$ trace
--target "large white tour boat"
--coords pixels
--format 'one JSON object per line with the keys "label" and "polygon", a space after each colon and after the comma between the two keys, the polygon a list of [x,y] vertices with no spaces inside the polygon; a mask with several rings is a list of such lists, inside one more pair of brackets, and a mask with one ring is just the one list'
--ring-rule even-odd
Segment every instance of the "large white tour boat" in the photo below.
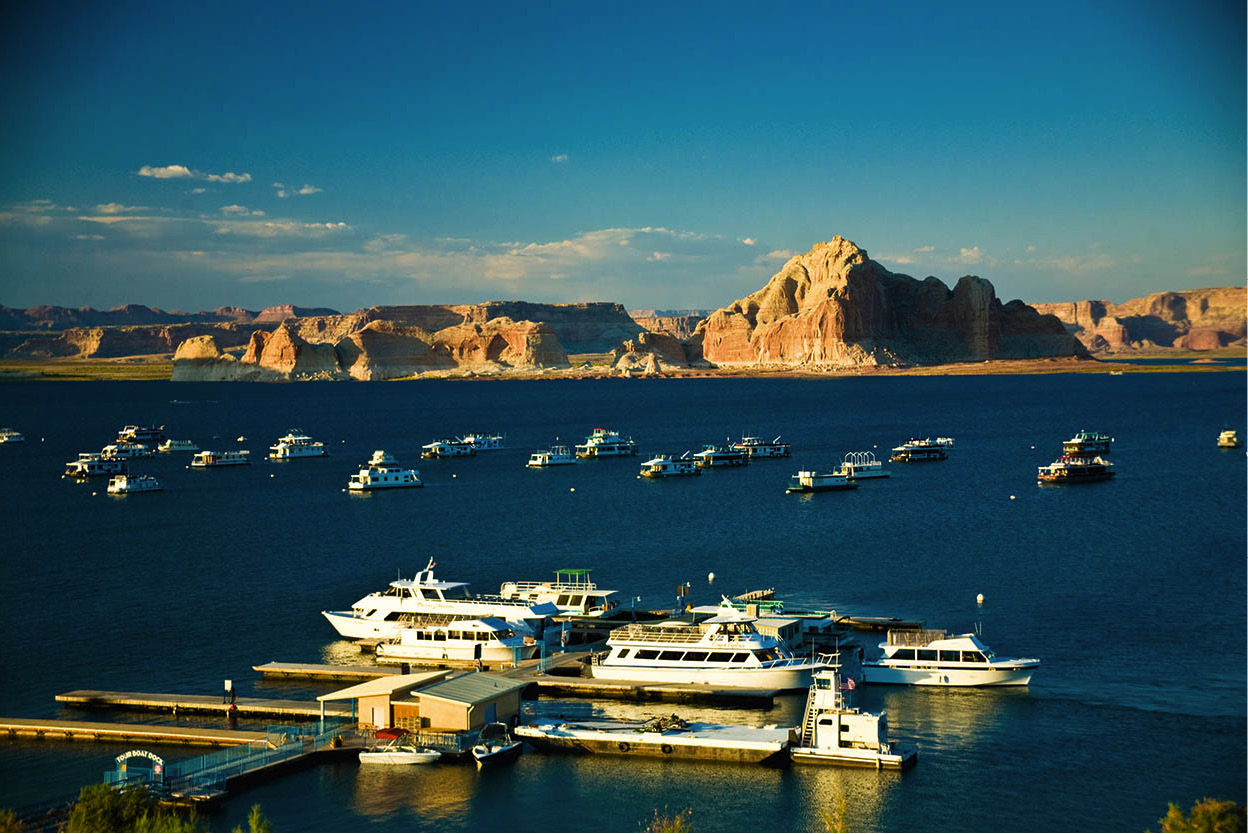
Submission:
{"label": "large white tour boat", "polygon": [[554,721],[518,726],[513,733],[543,752],[567,752],[700,760],[758,764],[783,762],[794,737],[791,728],[770,725],[761,728],[685,721],[673,716],[656,718],[646,721],[622,721],[607,719],[588,719],[571,722]]}
{"label": "large white tour boat", "polygon": [[721,446],[707,443],[701,451],[693,455],[696,465],[700,469],[743,466],[748,464],[749,456],[745,451],[727,446]]}
{"label": "large white tour boat", "polygon": [[543,468],[555,466],[576,464],[576,459],[568,446],[556,445],[549,449],[533,452],[525,466],[532,468]]}
{"label": "large white tour boat", "polygon": [[500,588],[500,596],[506,599],[521,600],[530,603],[553,603],[561,614],[597,617],[608,613],[618,607],[618,602],[610,599],[617,591],[601,589],[590,579],[591,569],[560,569],[555,571],[555,581],[505,581]]}
{"label": "large white tour boat", "polygon": [[835,472],[851,480],[859,480],[873,478],[890,478],[890,473],[871,451],[863,451],[861,452],[850,452],[845,455],[841,464]]}
{"label": "large white tour boat", "polygon": [[809,493],[827,491],[850,490],[858,488],[858,484],[839,472],[829,473],[817,473],[813,471],[802,470],[792,477],[786,490],[786,494],[799,493]]}
{"label": "large white tour boat", "polygon": [[734,608],[726,599],[720,606],[706,606],[693,609],[694,614],[711,614],[699,622],[671,620],[655,624],[632,623],[611,631],[607,641],[609,652],[596,658],[590,668],[593,677],[606,680],[695,684],[763,690],[787,690],[808,688],[813,670],[821,668],[821,664],[796,658],[780,638],[760,633],[755,625],[757,618]]}
{"label": "large white tour boat", "polygon": [[779,436],[769,443],[758,437],[746,436],[739,441],[733,444],[731,448],[744,453],[750,458],[761,457],[789,457],[791,452],[789,443],[781,443]]}
{"label": "large white tour boat", "polygon": [[398,579],[391,582],[386,590],[371,593],[356,601],[349,611],[322,611],[323,615],[341,636],[357,640],[393,638],[419,615],[440,614],[469,619],[484,617],[500,617],[522,633],[525,629],[541,637],[545,619],[558,613],[558,608],[550,603],[534,603],[484,595],[470,596],[467,591],[468,583],[440,581],[432,574],[436,563],[431,559],[427,566],[412,579]]}
{"label": "large white tour boat", "polygon": [[166,453],[186,451],[193,452],[199,451],[199,446],[194,442],[190,440],[183,440],[167,439],[158,445],[157,450],[162,453]]}
{"label": "large white tour boat", "polygon": [[1104,454],[1109,452],[1112,440],[1108,434],[1080,430],[1074,437],[1063,442],[1063,452],[1069,455],[1079,455]]}
{"label": "large white tour boat", "polygon": [[640,473],[642,477],[654,479],[661,478],[700,475],[701,471],[694,460],[686,454],[678,459],[666,454],[660,454],[644,462],[641,466]]}
{"label": "large white tour boat", "polygon": [[79,478],[121,474],[127,472],[127,465],[125,459],[111,459],[105,458],[99,453],[85,452],[87,453],[79,453],[78,459],[67,463],[64,475],[68,477]]}
{"label": "large white tour boat", "polygon": [[1027,685],[1041,661],[1033,658],[998,657],[973,633],[950,635],[942,630],[918,629],[890,629],[885,642],[880,644],[883,654],[879,659],[862,661],[862,677],[866,683],[938,686],[984,686]]}
{"label": "large white tour boat", "polygon": [[112,477],[107,486],[107,492],[111,494],[125,494],[143,492],[162,491],[163,487],[155,477],[148,475],[130,475],[122,474]]}
{"label": "large white tour boat", "polygon": [[298,429],[291,429],[288,434],[280,438],[276,444],[270,447],[269,459],[274,460],[285,460],[308,457],[323,457],[329,455],[323,443],[315,440]]}
{"label": "large white tour boat", "polygon": [[220,452],[209,450],[204,450],[194,455],[190,465],[197,468],[217,467],[250,464],[249,451],[245,450],[228,451]]}
{"label": "large white tour boat", "polygon": [[584,443],[576,445],[576,458],[592,458],[618,456],[632,456],[638,453],[638,446],[631,438],[625,439],[617,432],[604,428],[595,428],[591,435],[587,437]]}
{"label": "large white tour boat", "polygon": [[532,657],[539,648],[533,637],[518,634],[514,626],[497,617],[489,617],[467,620],[455,620],[450,615],[418,618],[400,630],[397,637],[377,645],[376,652],[379,662],[400,662],[412,660],[434,660],[469,661],[480,660],[485,664],[515,663]]}
{"label": "large white tour boat", "polygon": [[1049,465],[1038,467],[1037,481],[1041,484],[1061,484],[1091,482],[1111,479],[1115,476],[1114,465],[1100,457],[1077,457],[1065,455]]}
{"label": "large white tour boat", "polygon": [[422,458],[444,458],[468,456],[476,455],[476,450],[472,444],[458,439],[439,439],[422,446]]}
{"label": "large white tour boat", "polygon": [[22,433],[10,428],[2,428],[0,431],[0,444],[24,442],[25,438]]}
{"label": "large white tour boat", "polygon": [[929,438],[919,439],[912,439],[901,445],[892,449],[891,461],[896,462],[909,462],[947,459],[948,451],[954,444],[953,438],[939,437],[934,439]]}
{"label": "large white tour boat", "polygon": [[369,491],[381,489],[404,488],[417,488],[423,486],[417,470],[405,468],[394,464],[375,464],[371,463],[349,478],[348,489],[352,491]]}

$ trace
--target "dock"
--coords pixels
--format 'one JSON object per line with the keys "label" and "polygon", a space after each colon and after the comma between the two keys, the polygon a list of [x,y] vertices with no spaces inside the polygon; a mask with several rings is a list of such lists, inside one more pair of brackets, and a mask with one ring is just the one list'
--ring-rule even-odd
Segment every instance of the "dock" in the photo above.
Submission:
{"label": "dock", "polygon": [[[221,695],[207,695],[75,690],[56,695],[55,700],[65,705],[93,709],[127,709],[174,712],[225,714],[230,705],[222,702]],[[321,702],[240,697],[235,700],[233,713],[238,717],[275,717],[287,719],[320,719],[322,706]],[[325,717],[345,718],[351,716],[350,707],[339,704],[325,704]]]}
{"label": "dock", "polygon": [[399,674],[398,668],[382,668],[374,666],[349,666],[308,663],[291,663],[272,661],[264,664],[253,666],[253,670],[259,672],[266,677],[294,678],[328,680],[363,681]]}
{"label": "dock", "polygon": [[124,724],[53,719],[0,718],[0,735],[11,737],[31,737],[46,740],[85,741],[114,741],[168,743],[214,746],[232,746],[266,739],[266,733],[209,728]]}

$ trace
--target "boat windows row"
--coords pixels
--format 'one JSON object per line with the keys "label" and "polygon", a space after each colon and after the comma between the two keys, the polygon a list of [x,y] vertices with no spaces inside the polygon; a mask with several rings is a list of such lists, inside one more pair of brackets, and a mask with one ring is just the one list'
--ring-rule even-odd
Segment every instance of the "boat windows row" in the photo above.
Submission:
{"label": "boat windows row", "polygon": [[890,656],[889,660],[908,660],[954,662],[967,662],[984,663],[988,660],[983,653],[979,651],[938,650],[928,649],[899,649]]}
{"label": "boat windows row", "polygon": [[650,660],[703,663],[744,663],[752,654],[764,663],[781,659],[782,655],[777,651],[769,649],[746,652],[687,651],[640,649],[634,652],[630,649],[622,649],[616,657],[621,660],[631,657],[635,660]]}

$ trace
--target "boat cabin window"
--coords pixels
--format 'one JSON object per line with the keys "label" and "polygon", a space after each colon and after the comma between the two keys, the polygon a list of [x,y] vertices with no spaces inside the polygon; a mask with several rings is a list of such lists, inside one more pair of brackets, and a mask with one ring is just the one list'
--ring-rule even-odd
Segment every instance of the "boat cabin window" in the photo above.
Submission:
{"label": "boat cabin window", "polygon": [[892,656],[893,659],[908,660],[915,660],[915,649],[898,649]]}
{"label": "boat cabin window", "polygon": [[399,620],[403,616],[403,612],[399,611],[393,611],[386,614],[383,621],[391,621],[391,622]]}
{"label": "boat cabin window", "polygon": [[454,640],[458,640],[462,639],[462,635],[460,631],[456,630],[452,631],[447,631],[447,639]]}
{"label": "boat cabin window", "polygon": [[678,651],[661,651],[658,659],[666,661],[678,661],[682,659],[684,652]]}
{"label": "boat cabin window", "polygon": [[919,649],[917,652],[917,659],[921,661],[937,661],[937,650],[925,649]]}
{"label": "boat cabin window", "polygon": [[955,650],[940,650],[939,654],[941,662],[960,662],[960,652]]}
{"label": "boat cabin window", "polygon": [[508,639],[514,637],[515,635],[514,631],[510,629],[506,629],[495,632],[499,639]]}
{"label": "boat cabin window", "polygon": [[461,585],[457,587],[449,588],[442,592],[442,598],[449,600],[465,600],[469,599],[466,587]]}
{"label": "boat cabin window", "polygon": [[582,595],[573,595],[571,598],[571,605],[579,607],[583,604],[584,598]]}
{"label": "boat cabin window", "polygon": [[418,630],[414,632],[417,640],[421,640],[426,641],[432,640],[432,636],[429,632],[425,631]]}
{"label": "boat cabin window", "polygon": [[642,660],[652,660],[657,658],[660,653],[656,650],[651,650],[643,649],[636,652],[635,659]]}
{"label": "boat cabin window", "polygon": [[708,653],[704,651],[691,651],[685,653],[684,660],[688,662],[694,662],[701,663],[706,661]]}
{"label": "boat cabin window", "polygon": [[618,658],[623,659],[629,657],[630,653],[631,653],[631,649],[623,649],[618,653]]}
{"label": "boat cabin window", "polygon": [[754,654],[761,662],[768,662],[778,659],[780,655],[774,650],[769,649],[765,650],[755,650]]}
{"label": "boat cabin window", "polygon": [[435,631],[433,634],[433,640],[438,641],[446,641],[447,637],[446,633],[442,631]]}
{"label": "boat cabin window", "polygon": [[560,594],[557,598],[556,605],[563,607],[569,606],[570,594]]}
{"label": "boat cabin window", "polygon": [[728,663],[733,661],[734,654],[730,652],[711,652],[708,659],[713,663]]}

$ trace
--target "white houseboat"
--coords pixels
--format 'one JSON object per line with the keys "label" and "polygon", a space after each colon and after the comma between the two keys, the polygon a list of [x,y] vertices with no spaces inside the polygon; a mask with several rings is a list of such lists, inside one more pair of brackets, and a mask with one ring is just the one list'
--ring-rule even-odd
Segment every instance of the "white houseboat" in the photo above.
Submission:
{"label": "white houseboat", "polygon": [[750,458],[761,457],[789,457],[791,452],[789,443],[781,443],[779,436],[769,443],[758,437],[746,436],[739,441],[733,444],[731,448],[744,453]]}
{"label": "white houseboat", "polygon": [[125,494],[143,492],[162,491],[163,487],[155,477],[148,475],[131,475],[121,474],[111,478],[107,486],[107,492],[111,494]]}
{"label": "white houseboat", "polygon": [[193,455],[190,466],[198,468],[218,467],[250,464],[249,450],[242,450],[218,452],[210,450],[205,450]]}
{"label": "white houseboat", "polygon": [[819,473],[812,471],[802,470],[792,477],[786,490],[786,494],[846,490],[858,489],[858,484],[839,472],[829,473]]}
{"label": "white houseboat", "polygon": [[945,460],[948,456],[948,451],[954,443],[953,438],[939,437],[934,440],[930,438],[918,439],[912,439],[901,445],[892,449],[891,461],[896,462],[907,462],[937,460]]}
{"label": "white houseboat", "polygon": [[101,456],[106,459],[122,460],[149,457],[154,455],[154,449],[143,443],[137,443],[126,441],[120,441],[106,446],[101,450]]}
{"label": "white houseboat", "polygon": [[518,634],[512,625],[497,617],[486,617],[468,620],[454,620],[448,617],[419,618],[400,630],[395,638],[377,645],[376,651],[378,662],[401,662],[415,660],[481,661],[485,664],[517,663],[534,655],[539,648],[533,637]]}
{"label": "white houseboat", "polygon": [[851,678],[842,679],[839,673],[839,659],[837,655],[825,655],[820,658],[826,666],[814,673],[804,712],[799,739],[789,751],[794,762],[872,767],[879,769],[903,769],[916,763],[916,752],[898,749],[888,740],[887,715],[867,712],[847,706],[844,692],[853,690],[856,686]]}
{"label": "white houseboat", "polygon": [[748,464],[749,456],[745,451],[727,446],[721,446],[707,443],[701,451],[693,455],[696,465],[700,469],[743,466]]}
{"label": "white houseboat", "polygon": [[1240,441],[1235,430],[1228,429],[1221,432],[1217,441],[1217,446],[1220,448],[1234,449],[1239,447]]}
{"label": "white houseboat", "polygon": [[381,489],[406,488],[415,488],[423,486],[417,470],[404,468],[395,464],[369,464],[349,478],[348,487],[349,491],[369,491]]}
{"label": "white houseboat", "polygon": [[127,425],[117,434],[117,442],[141,443],[150,445],[157,444],[166,438],[164,426],[153,426]]}
{"label": "white houseboat", "polygon": [[638,453],[638,446],[631,438],[625,439],[617,432],[604,428],[595,428],[582,444],[577,444],[575,448],[576,458],[592,458],[618,456],[632,456]]}
{"label": "white houseboat", "polygon": [[661,478],[700,475],[702,471],[697,467],[696,461],[687,455],[675,459],[671,455],[660,454],[644,462],[641,466],[640,473],[642,477],[654,479]]}
{"label": "white houseboat", "polygon": [[1107,434],[1082,430],[1072,438],[1063,442],[1063,452],[1069,455],[1080,455],[1103,454],[1108,453],[1113,439]]}
{"label": "white houseboat", "polygon": [[671,620],[655,624],[632,623],[611,631],[607,641],[609,652],[596,658],[590,668],[593,677],[606,680],[695,684],[763,690],[787,690],[808,688],[813,670],[821,668],[821,664],[796,658],[780,638],[760,633],[754,625],[758,618],[734,609],[726,599],[720,606],[707,606],[693,609],[693,613],[712,615],[698,622]]}
{"label": "white houseboat", "polygon": [[22,433],[10,428],[2,428],[0,431],[0,444],[24,442],[25,438]]}
{"label": "white houseboat", "polygon": [[356,601],[350,610],[326,611],[321,612],[338,633],[345,638],[360,640],[393,638],[417,616],[433,614],[452,615],[464,619],[499,616],[523,633],[525,629],[541,637],[545,619],[558,613],[557,607],[550,603],[534,603],[484,595],[470,596],[467,591],[468,583],[440,581],[433,576],[434,563],[431,559],[427,566],[413,579],[398,579],[391,582],[386,590],[371,593]]}
{"label": "white houseboat", "polygon": [[468,456],[476,455],[476,449],[470,443],[457,439],[439,439],[422,446],[422,458],[444,458]]}
{"label": "white houseboat", "polygon": [[569,447],[560,445],[554,445],[550,449],[533,452],[525,466],[531,468],[543,468],[564,465],[576,464],[576,459]]}
{"label": "white houseboat", "polygon": [[79,478],[121,474],[127,472],[127,465],[125,459],[106,459],[99,453],[87,453],[79,453],[78,459],[67,463],[64,475],[68,477]]}
{"label": "white houseboat", "polygon": [[879,659],[862,661],[862,677],[866,683],[938,686],[986,686],[1027,685],[1041,661],[1033,658],[998,657],[974,634],[949,635],[943,630],[917,629],[890,629],[885,642],[880,644],[883,654]]}
{"label": "white houseboat", "polygon": [[571,722],[552,721],[518,726],[513,733],[542,752],[566,752],[699,760],[755,764],[782,763],[793,740],[792,728],[770,725],[761,728],[685,721],[673,716],[656,718],[646,721],[622,721],[606,719],[588,719]]}
{"label": "white houseboat", "polygon": [[874,478],[890,478],[890,473],[871,451],[846,453],[836,473],[842,475],[851,480],[860,480]]}
{"label": "white houseboat", "polygon": [[183,452],[183,451],[194,452],[199,451],[199,446],[191,440],[185,440],[167,439],[158,445],[157,450],[162,453]]}
{"label": "white houseboat", "polygon": [[597,617],[608,613],[618,607],[618,601],[610,599],[617,591],[601,589],[590,579],[591,569],[560,569],[555,571],[555,581],[505,581],[500,588],[500,596],[506,599],[519,600],[531,603],[553,603],[561,614]]}
{"label": "white houseboat", "polygon": [[1114,478],[1114,465],[1100,457],[1077,457],[1065,455],[1048,465],[1038,467],[1037,481],[1041,484],[1062,484],[1101,481]]}
{"label": "white houseboat", "polygon": [[288,434],[280,438],[276,444],[270,447],[269,460],[285,460],[309,457],[323,457],[329,455],[323,443],[315,440],[298,429],[291,429]]}
{"label": "white houseboat", "polygon": [[476,451],[493,450],[503,449],[504,435],[493,435],[477,433],[464,435],[461,439],[464,442],[469,443]]}

